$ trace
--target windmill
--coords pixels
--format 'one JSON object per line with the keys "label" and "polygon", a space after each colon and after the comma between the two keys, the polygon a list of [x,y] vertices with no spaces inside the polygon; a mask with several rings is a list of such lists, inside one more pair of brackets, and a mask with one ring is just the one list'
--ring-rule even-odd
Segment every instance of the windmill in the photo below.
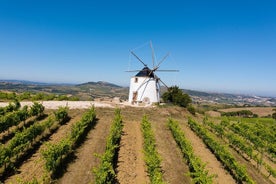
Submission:
{"label": "windmill", "polygon": [[154,73],[157,72],[178,72],[178,70],[161,70],[159,69],[160,65],[164,62],[169,55],[169,53],[168,53],[159,61],[157,65],[156,66],[154,49],[153,48],[151,40],[150,43],[152,58],[152,68],[150,68],[133,52],[135,51],[130,51],[133,56],[143,65],[143,68],[140,70],[126,71],[129,72],[138,72],[135,76],[131,77],[130,81],[129,98],[129,102],[133,104],[137,104],[142,103],[146,104],[159,103],[160,101],[160,83],[161,83],[168,88],[166,84]]}

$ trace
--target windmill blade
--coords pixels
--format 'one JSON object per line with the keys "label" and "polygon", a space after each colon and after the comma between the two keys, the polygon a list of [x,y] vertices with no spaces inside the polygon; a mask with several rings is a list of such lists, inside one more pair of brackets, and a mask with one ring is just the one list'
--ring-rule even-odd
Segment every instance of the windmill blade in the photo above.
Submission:
{"label": "windmill blade", "polygon": [[131,53],[131,54],[137,58],[135,59],[137,59],[146,67],[148,66],[135,54],[132,50]]}
{"label": "windmill blade", "polygon": [[179,70],[156,70],[156,72],[179,72]]}
{"label": "windmill blade", "polygon": [[[153,70],[150,70],[149,75],[148,73],[149,78],[153,72]],[[153,73],[153,75],[154,75],[154,74]]]}
{"label": "windmill blade", "polygon": [[[143,91],[139,100],[142,101],[142,99],[146,90],[149,83],[148,81],[147,81]],[[138,91],[138,90],[137,89],[137,91]]]}
{"label": "windmill blade", "polygon": [[145,81],[149,78],[145,78],[143,82],[141,84],[137,89],[136,91],[140,90],[141,87],[147,82],[149,81]]}
{"label": "windmill blade", "polygon": [[153,70],[156,71],[165,60],[169,55],[171,53],[168,52],[162,59],[158,64]]}
{"label": "windmill blade", "polygon": [[147,78],[145,78],[143,82],[141,84],[137,89],[137,92],[146,82]]}
{"label": "windmill blade", "polygon": [[158,102],[159,100],[160,102],[160,96],[161,87],[160,84],[158,80],[156,83],[156,88],[159,90],[157,94],[156,92],[157,98],[158,100],[159,98]]}
{"label": "windmill blade", "polygon": [[168,89],[169,87],[159,78],[158,80]]}
{"label": "windmill blade", "polygon": [[152,52],[152,57],[153,69],[155,66],[155,55],[153,46],[151,41],[150,40],[150,45]]}

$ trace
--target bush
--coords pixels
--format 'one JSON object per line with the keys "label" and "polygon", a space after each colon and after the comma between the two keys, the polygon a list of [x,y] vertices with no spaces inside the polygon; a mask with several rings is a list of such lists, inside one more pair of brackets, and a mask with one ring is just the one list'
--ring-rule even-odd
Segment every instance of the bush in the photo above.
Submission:
{"label": "bush", "polygon": [[252,114],[254,113],[248,110],[241,110],[239,111],[225,112],[221,112],[221,115],[224,116],[237,116],[246,118],[246,117],[250,118],[251,117],[258,117],[258,115],[256,114]]}
{"label": "bush", "polygon": [[173,103],[175,105],[177,105],[183,107],[187,107],[192,101],[189,95],[184,93],[183,92],[178,86],[173,86],[168,88],[168,91],[163,94],[162,97],[165,103],[166,102]]}

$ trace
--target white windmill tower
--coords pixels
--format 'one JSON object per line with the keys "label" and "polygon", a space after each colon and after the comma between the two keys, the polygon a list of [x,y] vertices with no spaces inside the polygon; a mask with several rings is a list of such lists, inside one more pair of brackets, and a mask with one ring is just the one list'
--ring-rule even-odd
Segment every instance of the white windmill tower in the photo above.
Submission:
{"label": "white windmill tower", "polygon": [[130,103],[135,104],[143,103],[146,104],[159,103],[160,101],[160,82],[166,86],[167,88],[167,85],[154,73],[158,71],[163,72],[178,72],[178,70],[159,70],[159,68],[162,62],[168,57],[169,53],[168,52],[156,66],[155,63],[155,59],[154,50],[151,42],[150,41],[150,45],[152,52],[152,59],[153,67],[151,70],[132,50],[131,53],[139,62],[143,64],[144,67],[140,70],[128,71],[129,72],[138,72],[137,74],[130,79],[129,100]]}

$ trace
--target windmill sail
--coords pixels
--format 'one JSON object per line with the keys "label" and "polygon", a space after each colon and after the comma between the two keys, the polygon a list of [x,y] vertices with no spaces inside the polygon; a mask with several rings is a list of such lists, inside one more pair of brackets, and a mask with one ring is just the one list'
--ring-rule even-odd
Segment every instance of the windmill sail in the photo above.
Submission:
{"label": "windmill sail", "polygon": [[130,72],[139,72],[134,76],[132,77],[130,81],[129,98],[129,102],[133,104],[143,103],[146,104],[159,103],[160,101],[160,82],[166,86],[167,88],[167,85],[154,73],[158,71],[163,72],[176,72],[179,70],[159,70],[160,65],[164,62],[169,55],[169,53],[164,56],[158,63],[155,67],[155,59],[154,50],[151,42],[150,41],[150,45],[152,52],[152,61],[153,67],[151,70],[145,62],[141,59],[132,51],[131,52],[131,53],[139,62],[143,64],[144,67],[140,70],[127,71]]}

